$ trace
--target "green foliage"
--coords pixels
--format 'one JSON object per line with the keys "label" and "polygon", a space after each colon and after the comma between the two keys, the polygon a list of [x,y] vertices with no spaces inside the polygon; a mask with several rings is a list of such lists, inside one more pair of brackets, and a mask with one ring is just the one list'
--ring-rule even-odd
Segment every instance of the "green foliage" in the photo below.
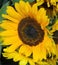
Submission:
{"label": "green foliage", "polygon": [[[33,0],[22,0],[26,2],[27,2],[27,1],[31,3],[35,1]],[[12,0],[13,3],[21,1],[19,0]]]}
{"label": "green foliage", "polygon": [[21,0],[12,0],[13,4],[15,4],[15,2],[19,2]]}
{"label": "green foliage", "polygon": [[0,10],[0,24],[2,22],[3,18],[2,19],[2,14],[5,14],[6,13],[6,9],[9,4],[9,1],[3,5]]}
{"label": "green foliage", "polygon": [[31,3],[35,1],[36,0],[23,0],[26,2],[27,1]]}

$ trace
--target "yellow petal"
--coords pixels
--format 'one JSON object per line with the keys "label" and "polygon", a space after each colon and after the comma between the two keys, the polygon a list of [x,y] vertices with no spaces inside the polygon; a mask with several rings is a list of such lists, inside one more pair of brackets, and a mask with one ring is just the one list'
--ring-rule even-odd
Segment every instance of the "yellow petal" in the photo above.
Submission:
{"label": "yellow petal", "polygon": [[[28,14],[29,14],[30,10],[31,10],[31,6],[30,6],[29,2],[26,2],[25,8],[26,7],[25,9]],[[30,13],[30,15],[31,15],[31,14]]]}
{"label": "yellow petal", "polygon": [[16,24],[8,20],[3,20],[3,22],[0,26],[5,29],[10,30],[17,30],[18,26],[18,24]]}
{"label": "yellow petal", "polygon": [[30,56],[32,52],[31,49],[31,47],[27,45],[22,45],[19,50],[20,53],[22,53],[27,56]]}
{"label": "yellow petal", "polygon": [[46,59],[46,53],[47,55],[46,50],[44,47],[44,46],[40,49],[42,49],[41,52],[42,50],[41,55],[42,60],[43,59]]}
{"label": "yellow petal", "polygon": [[16,53],[17,52],[13,52],[11,53],[3,53],[1,54],[5,57],[7,57],[7,59],[12,59]]}
{"label": "yellow petal", "polygon": [[29,64],[31,65],[35,65],[35,62],[33,60],[29,59]]}
{"label": "yellow petal", "polygon": [[49,23],[49,20],[46,14],[46,10],[44,8],[40,8],[40,10],[38,12],[36,18],[37,16],[37,20],[39,24],[40,23],[42,28],[46,27]]}
{"label": "yellow petal", "polygon": [[38,5],[36,4],[34,4],[31,9],[29,15],[30,17],[35,19],[36,21],[36,17],[38,10]]}
{"label": "yellow petal", "polygon": [[48,52],[49,53],[56,54],[56,47],[54,42],[52,38],[51,38],[45,34],[43,42],[44,46]]}
{"label": "yellow petal", "polygon": [[18,32],[13,30],[7,30],[2,32],[1,31],[0,36],[4,37],[13,36],[14,36],[18,34]]}
{"label": "yellow petal", "polygon": [[3,55],[3,57],[8,57],[8,59],[12,59],[14,55],[13,53],[9,54],[11,53],[2,53]]}
{"label": "yellow petal", "polygon": [[36,0],[38,4],[38,6],[42,5],[44,2],[44,0]]}
{"label": "yellow petal", "polygon": [[[19,38],[17,38],[17,36],[12,38],[12,39],[10,38],[9,42],[12,43],[12,45],[4,49],[3,49],[5,52],[12,52],[14,51],[21,46],[20,45],[22,45],[23,44],[22,41]],[[13,43],[12,43],[13,42]]]}
{"label": "yellow petal", "polygon": [[[40,56],[39,55],[39,50],[40,52],[39,48],[33,47],[33,57],[34,61],[38,62],[36,61],[38,61]],[[41,60],[41,59],[40,58],[40,60]]]}
{"label": "yellow petal", "polygon": [[19,23],[19,20],[17,20],[13,18],[8,15],[4,14],[2,14],[2,17],[6,19],[10,20],[15,23]]}
{"label": "yellow petal", "polygon": [[23,59],[24,58],[21,54],[16,52],[13,58],[13,61],[17,62]]}
{"label": "yellow petal", "polygon": [[41,45],[39,45],[33,48],[33,58],[35,62],[36,60],[36,62],[43,59],[46,59],[46,49]]}
{"label": "yellow petal", "polygon": [[25,17],[25,15],[20,11],[19,4],[17,3],[15,3],[15,8],[19,14],[23,17]]}
{"label": "yellow petal", "polygon": [[22,59],[19,63],[19,65],[26,65],[28,61],[27,59]]}
{"label": "yellow petal", "polygon": [[18,36],[15,36],[11,37],[3,37],[3,41],[4,40],[2,44],[3,45],[8,45],[15,44],[19,44],[19,45],[23,44],[23,43],[19,37]]}
{"label": "yellow petal", "polygon": [[15,44],[13,38],[14,40],[14,35],[13,37],[9,37],[3,38],[3,42],[2,45],[10,45],[14,43],[15,45],[16,41]]}
{"label": "yellow petal", "polygon": [[20,44],[18,43],[14,44],[12,44],[12,45],[2,50],[5,52],[12,52],[19,48]]}
{"label": "yellow petal", "polygon": [[5,52],[7,53],[3,53],[1,54],[5,57],[7,57],[7,59],[12,59],[13,57],[13,61],[17,62],[18,61],[22,60],[23,58],[23,56],[15,51],[11,53],[9,53]]}
{"label": "yellow petal", "polygon": [[10,6],[7,6],[7,10],[6,10],[8,15],[16,19],[20,20],[21,19],[21,15],[20,14],[16,12],[14,8]]}
{"label": "yellow petal", "polygon": [[20,1],[19,4],[19,8],[22,13],[26,16],[28,16],[28,14],[27,14],[29,9],[28,8],[25,2],[24,1]]}

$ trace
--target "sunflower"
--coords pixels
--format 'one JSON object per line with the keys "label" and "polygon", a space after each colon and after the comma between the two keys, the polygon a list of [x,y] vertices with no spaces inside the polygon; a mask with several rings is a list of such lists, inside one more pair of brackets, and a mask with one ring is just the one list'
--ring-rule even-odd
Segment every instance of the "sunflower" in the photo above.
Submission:
{"label": "sunflower", "polygon": [[12,6],[8,6],[6,12],[8,13],[6,14],[2,14],[2,15],[4,19],[0,25],[1,27],[5,29],[5,31],[1,32],[0,35],[1,37],[2,35],[3,41],[2,45],[8,46],[7,47],[3,49],[4,53],[2,53],[4,57],[7,57],[7,59],[12,59],[12,57],[15,62],[20,61],[20,63],[18,64],[23,65],[21,64],[26,65],[28,63],[30,63],[30,65],[35,65],[34,61],[35,62],[38,62],[44,59],[46,59],[47,54],[49,54],[50,57],[51,54],[54,55],[56,54],[56,50],[55,46],[56,47],[54,42],[53,39],[48,36],[48,32],[49,33],[47,28],[46,27],[49,23],[49,19],[47,15],[46,14],[46,10],[44,8],[40,8],[38,11],[37,4],[35,4],[31,6],[28,2],[20,1],[19,3],[15,3],[15,10]]}
{"label": "sunflower", "polygon": [[58,1],[58,0],[36,0],[40,6],[41,5],[44,3],[47,3],[48,7],[50,7],[50,5],[56,6],[56,4]]}

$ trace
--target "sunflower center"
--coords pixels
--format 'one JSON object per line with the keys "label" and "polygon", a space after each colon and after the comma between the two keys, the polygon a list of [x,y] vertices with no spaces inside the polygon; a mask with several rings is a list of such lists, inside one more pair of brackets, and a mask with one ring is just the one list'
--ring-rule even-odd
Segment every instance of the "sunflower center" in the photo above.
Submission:
{"label": "sunflower center", "polygon": [[38,34],[36,30],[33,26],[29,25],[25,28],[25,30],[24,31],[29,38],[33,38],[34,40],[35,36],[36,38]]}
{"label": "sunflower center", "polygon": [[44,36],[44,32],[41,28],[40,24],[38,23],[37,22],[37,21],[29,17],[22,19],[19,24],[18,27],[18,34],[20,38],[24,43],[25,44],[32,46],[34,46],[38,44],[43,41]]}

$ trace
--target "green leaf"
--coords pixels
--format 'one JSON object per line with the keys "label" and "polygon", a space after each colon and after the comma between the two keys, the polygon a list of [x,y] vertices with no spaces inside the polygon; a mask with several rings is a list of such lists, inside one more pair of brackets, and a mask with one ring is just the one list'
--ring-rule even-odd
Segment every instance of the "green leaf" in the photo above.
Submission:
{"label": "green leaf", "polygon": [[[22,0],[26,2],[27,2],[27,1],[31,3],[35,1],[36,0]],[[21,0],[12,0],[12,1],[15,5],[15,2],[19,2]]]}
{"label": "green leaf", "polygon": [[15,4],[15,2],[19,2],[21,0],[12,0],[13,4]]}
{"label": "green leaf", "polygon": [[9,4],[9,1],[1,7],[0,12],[0,23],[1,23],[3,19],[2,14],[5,14],[6,13],[6,9]]}
{"label": "green leaf", "polygon": [[25,0],[23,1],[27,1],[31,3],[35,1],[36,0]]}

